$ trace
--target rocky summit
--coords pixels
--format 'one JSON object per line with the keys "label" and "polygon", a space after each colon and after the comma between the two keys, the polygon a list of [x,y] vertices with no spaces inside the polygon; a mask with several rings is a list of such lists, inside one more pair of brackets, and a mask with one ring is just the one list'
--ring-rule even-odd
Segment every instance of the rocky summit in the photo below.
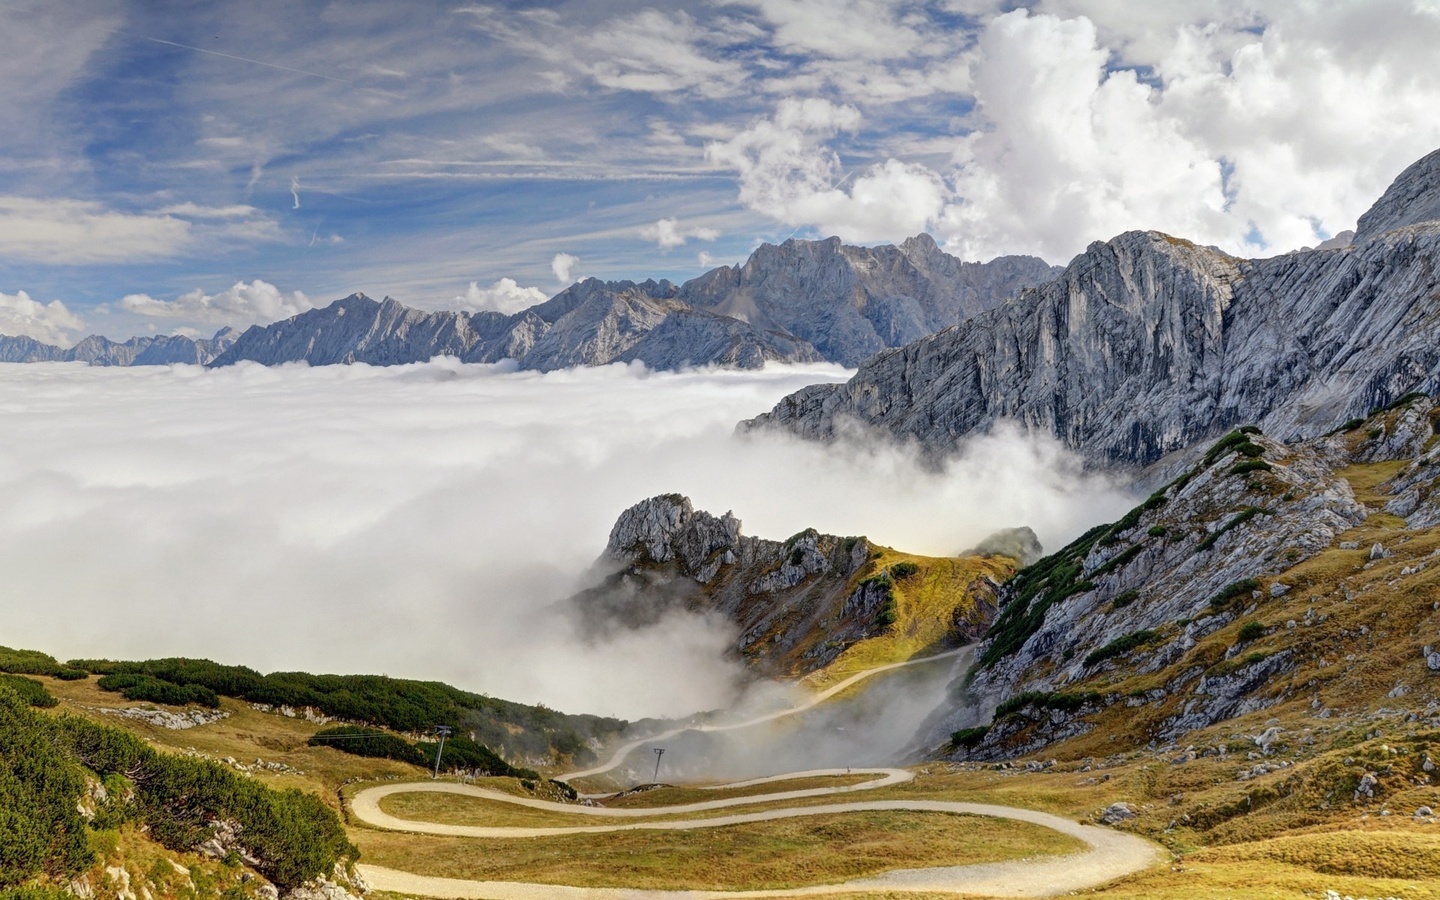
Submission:
{"label": "rocky summit", "polygon": [[1285,440],[1312,437],[1412,391],[1440,389],[1440,156],[1437,152],[1409,167],[1361,220],[1354,240],[1347,245],[1249,261],[1156,232],[1131,232],[1091,245],[1052,282],[1024,290],[1015,300],[900,348],[878,352],[848,383],[806,387],[742,427],[777,427],[812,439],[829,440],[850,421],[945,452],[960,438],[1006,418],[1054,435],[1095,463],[1144,466],[1217,436],[1238,423],[1255,423]]}

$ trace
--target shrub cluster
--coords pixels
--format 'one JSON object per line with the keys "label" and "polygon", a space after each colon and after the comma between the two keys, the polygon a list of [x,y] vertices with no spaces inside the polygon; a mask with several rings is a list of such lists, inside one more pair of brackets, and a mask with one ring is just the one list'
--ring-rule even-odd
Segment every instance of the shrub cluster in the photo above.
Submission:
{"label": "shrub cluster", "polygon": [[36,651],[0,647],[0,672],[21,675],[39,675],[58,678],[64,680],[80,680],[88,677],[88,673],[84,670],[61,664],[49,655]]}
{"label": "shrub cluster", "polygon": [[1236,598],[1249,595],[1262,587],[1256,579],[1248,578],[1230,584],[1223,588],[1208,600],[1208,604],[1213,608],[1222,608],[1231,604]]}
{"label": "shrub cluster", "polygon": [[[69,666],[103,676],[100,687],[121,692],[128,698],[156,703],[217,702],[220,696],[276,706],[311,707],[335,718],[382,727],[401,732],[423,732],[438,724],[473,733],[478,741],[512,756],[541,756],[556,752],[561,745],[571,748],[578,763],[590,752],[586,743],[590,737],[604,738],[619,732],[627,723],[613,718],[562,714],[541,706],[527,706],[464,691],[442,683],[362,675],[317,675],[300,672],[262,674],[248,667],[225,665],[202,659],[169,658],[144,661],[72,660]],[[167,693],[153,682],[194,689],[189,695]],[[138,679],[118,679],[114,676],[146,676]]]}
{"label": "shrub cluster", "polygon": [[955,731],[951,735],[952,746],[970,749],[979,744],[989,732],[990,725],[967,728]]}
{"label": "shrub cluster", "polygon": [[919,565],[910,561],[903,561],[894,564],[890,567],[889,572],[893,579],[899,581],[907,579],[913,576],[919,572]]}
{"label": "shrub cluster", "polygon": [[59,701],[38,681],[18,675],[0,674],[0,684],[8,688],[22,700],[32,707],[41,708],[50,708],[58,705]]}
{"label": "shrub cluster", "polygon": [[1256,621],[1245,622],[1239,630],[1237,636],[1237,644],[1245,644],[1265,636],[1267,628],[1261,623]]}
{"label": "shrub cluster", "polygon": [[1086,704],[1100,701],[1102,697],[1098,692],[1090,691],[1079,693],[1055,693],[1027,691],[1012,696],[997,706],[994,714],[996,719],[1012,714],[1027,707],[1033,707],[1039,709],[1052,709],[1070,712],[1074,712]]}
{"label": "shrub cluster", "polygon": [[1101,536],[1111,530],[1111,526],[1103,525],[1091,529],[1069,545],[1017,573],[1006,586],[1004,593],[1005,605],[989,632],[989,645],[978,661],[981,667],[988,667],[1015,652],[1038,630],[1048,609],[1072,595],[1094,589],[1094,583],[1082,578],[1084,558]]}
{"label": "shrub cluster", "polygon": [[416,747],[398,735],[365,727],[340,725],[323,729],[313,734],[307,743],[312,746],[326,746],[355,756],[389,759],[424,766],[427,760]]}
{"label": "shrub cluster", "polygon": [[[313,795],[296,790],[277,792],[211,761],[159,753],[130,733],[75,717],[54,717],[38,714],[7,686],[0,685],[0,887],[16,900],[51,900],[45,889],[14,888],[38,876],[70,878],[91,866],[90,828],[77,810],[86,789],[86,768],[112,786],[134,789],[112,791],[112,803],[125,803],[122,794],[131,796],[126,814],[166,847],[187,851],[210,836],[213,820],[236,822],[246,851],[259,860],[258,870],[284,891],[332,871],[335,865],[357,856],[334,812]],[[103,813],[95,818],[95,827],[113,827],[117,817]]]}
{"label": "shrub cluster", "polygon": [[213,690],[201,684],[178,684],[145,674],[121,673],[102,676],[97,682],[97,686],[106,691],[118,692],[128,700],[180,706],[194,704],[215,708],[219,707],[219,698]]}
{"label": "shrub cluster", "polygon": [[1241,511],[1217,529],[1209,534],[1197,545],[1197,549],[1202,551],[1211,549],[1221,536],[1248,521],[1258,514],[1273,515],[1273,510],[1261,507],[1251,506]]}
{"label": "shrub cluster", "polygon": [[1087,655],[1083,665],[1088,668],[1106,660],[1116,657],[1149,643],[1156,639],[1158,635],[1155,631],[1148,629],[1141,629],[1111,641]]}

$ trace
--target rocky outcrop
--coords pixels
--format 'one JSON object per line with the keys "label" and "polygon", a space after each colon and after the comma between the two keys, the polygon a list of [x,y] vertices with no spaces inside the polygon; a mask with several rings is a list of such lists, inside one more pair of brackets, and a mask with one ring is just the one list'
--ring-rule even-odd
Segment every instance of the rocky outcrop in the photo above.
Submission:
{"label": "rocky outcrop", "polygon": [[27,337],[0,336],[0,362],[82,362],[97,366],[130,366],[210,363],[231,346],[237,338],[232,328],[225,327],[209,339],[194,339],[179,335],[134,337],[122,343],[92,334],[68,350],[42,343]]}
{"label": "rocky outcrop", "polygon": [[1145,465],[1244,423],[1257,423],[1285,439],[1312,437],[1410,392],[1440,389],[1440,209],[1440,154],[1433,154],[1410,168],[1363,219],[1354,243],[1339,249],[1296,252],[1262,260],[1243,260],[1158,233],[1136,231],[1090,247],[1053,282],[1023,291],[1016,300],[896,350],[883,351],[863,364],[851,382],[803,389],[742,427],[777,427],[817,440],[831,439],[848,419],[944,453],[962,437],[1007,418],[1052,434],[1096,463]]}
{"label": "rocky outcrop", "polygon": [[[910,559],[889,566],[881,560],[885,552],[862,537],[838,537],[807,529],[782,542],[743,535],[740,521],[728,512],[720,517],[696,510],[685,496],[669,494],[648,499],[626,510],[615,523],[600,562],[596,586],[571,598],[565,605],[591,634],[649,626],[678,610],[711,615],[730,623],[738,632],[733,650],[758,674],[792,677],[825,666],[854,644],[903,625],[950,646],[974,639],[994,616],[996,583],[982,573],[1010,571],[1011,561]],[[897,624],[896,595],[912,582],[929,597],[939,597],[923,623],[913,618]]]}

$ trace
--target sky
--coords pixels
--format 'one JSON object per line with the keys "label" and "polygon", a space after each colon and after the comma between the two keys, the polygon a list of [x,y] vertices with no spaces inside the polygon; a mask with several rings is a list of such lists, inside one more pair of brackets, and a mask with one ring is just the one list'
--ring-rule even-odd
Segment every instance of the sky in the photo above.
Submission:
{"label": "sky", "polygon": [[615,0],[539,3],[216,0],[0,0],[0,331],[65,344],[85,334],[210,333],[221,326],[269,322],[358,291],[424,308],[522,309],[581,277],[685,279],[745,258],[758,243],[833,235],[871,245],[927,231],[966,260],[1028,252],[1062,265],[1091,242],[1134,228],[1157,229],[1252,257],[1313,245],[1352,224],[1405,166],[1440,145],[1440,0],[1040,0],[736,0],[643,4]]}
{"label": "sky", "polygon": [[954,555],[999,528],[1029,524],[1053,550],[1096,521],[1117,519],[1135,500],[1103,476],[1088,473],[1053,439],[1004,428],[960,443],[944,465],[932,467],[904,447],[859,441],[827,446],[772,434],[738,438],[733,426],[801,386],[851,374],[835,365],[657,373],[621,364],[540,374],[442,359],[412,366],[280,366],[91,368],[78,364],[0,364],[0,573],[0,642],[68,658],[202,657],[274,671],[365,673],[441,680],[495,697],[630,718],[720,708],[733,700],[744,673],[725,655],[737,635],[727,622],[678,613],[644,630],[587,635],[558,604],[589,583],[611,528],[624,509],[650,496],[679,491],[716,516],[733,510],[746,534],[780,540],[809,527],[931,555]]}

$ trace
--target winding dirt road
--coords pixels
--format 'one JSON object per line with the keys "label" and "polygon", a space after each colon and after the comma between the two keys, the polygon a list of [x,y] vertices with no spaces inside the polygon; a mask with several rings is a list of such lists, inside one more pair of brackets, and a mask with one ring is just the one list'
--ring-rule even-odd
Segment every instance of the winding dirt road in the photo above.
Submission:
{"label": "winding dirt road", "polygon": [[[627,888],[587,888],[542,884],[440,878],[361,864],[358,870],[374,889],[451,900],[713,900],[812,896],[869,891],[950,893],[998,897],[1044,897],[1095,886],[1158,864],[1164,857],[1163,850],[1142,838],[1036,811],[986,804],[914,799],[847,802],[804,807],[772,809],[705,818],[652,819],[731,807],[869,790],[913,780],[913,774],[901,769],[831,769],[792,773],[707,788],[716,789],[747,787],[776,781],[850,773],[876,775],[874,780],[852,785],[806,789],[647,809],[620,809],[553,803],[456,783],[436,782],[387,784],[360,790],[351,800],[351,814],[374,827],[418,833],[485,838],[528,838],[634,830],[666,830],[711,828],[760,821],[864,811],[903,811],[980,815],[1033,823],[1079,839],[1090,848],[1078,854],[984,864],[899,870],[846,882],[791,889],[755,891],[651,890]],[[378,804],[383,797],[408,792],[447,792],[556,812],[610,819],[644,817],[649,821],[556,827],[496,827],[451,825],[402,819],[385,813]],[[963,650],[862,671],[797,706],[742,722],[719,726],[700,726],[693,730],[732,730],[771,721],[809,709],[865,678],[884,671],[959,655]],[[682,728],[626,744],[602,766],[561,776],[572,780],[609,771],[640,746],[692,729]]]}

